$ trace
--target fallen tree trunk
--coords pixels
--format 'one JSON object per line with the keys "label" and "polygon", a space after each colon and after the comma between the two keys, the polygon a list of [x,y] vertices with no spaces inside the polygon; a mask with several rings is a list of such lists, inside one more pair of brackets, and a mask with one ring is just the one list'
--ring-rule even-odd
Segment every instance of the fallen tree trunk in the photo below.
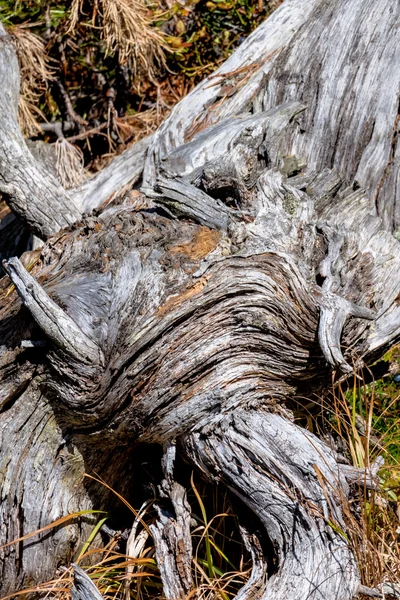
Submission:
{"label": "fallen tree trunk", "polygon": [[[0,40],[1,118],[0,192],[20,220],[47,243],[41,248],[3,263],[7,276],[0,281],[0,412],[1,544],[6,544],[72,511],[111,507],[107,491],[84,483],[84,472],[94,468],[112,487],[118,477],[120,493],[128,495],[132,487],[131,450],[137,442],[172,444],[208,477],[223,482],[261,522],[273,569],[254,532],[242,533],[253,560],[253,573],[238,598],[347,599],[356,595],[360,584],[358,566],[344,536],[343,507],[355,478],[350,467],[344,468],[327,445],[292,422],[288,403],[307,401],[330,384],[332,370],[345,375],[378,357],[400,339],[400,273],[398,197],[399,155],[397,140],[399,117],[399,6],[379,0],[287,1],[211,76],[181,102],[153,137],[129,150],[81,188],[67,191],[33,157],[16,128],[18,72],[11,39],[3,30]],[[59,563],[69,563],[86,525],[71,524],[36,540],[2,546],[0,557],[2,595],[52,576]],[[191,589],[187,510],[182,491],[176,486],[167,454],[162,491],[175,508],[175,519],[159,510],[159,520],[152,529],[166,598],[184,597]]]}

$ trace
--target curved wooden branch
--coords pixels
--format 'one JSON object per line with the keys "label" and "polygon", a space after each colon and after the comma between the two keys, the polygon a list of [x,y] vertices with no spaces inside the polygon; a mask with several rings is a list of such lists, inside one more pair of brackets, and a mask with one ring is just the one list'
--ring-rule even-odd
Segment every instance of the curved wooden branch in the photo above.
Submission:
{"label": "curved wooden branch", "polygon": [[384,466],[384,458],[379,456],[369,468],[358,468],[350,465],[342,464],[339,466],[341,471],[349,485],[358,485],[362,487],[366,487],[368,489],[379,489],[379,484],[378,471]]}
{"label": "curved wooden branch", "polygon": [[333,367],[338,368],[346,373],[351,373],[354,369],[344,358],[341,348],[341,339],[343,328],[348,318],[352,317],[370,320],[374,320],[376,315],[369,309],[359,306],[331,293],[323,291],[320,306],[320,317],[318,329],[318,337],[321,348],[326,359]]}
{"label": "curved wooden branch", "polygon": [[49,297],[45,291],[26,270],[17,258],[13,258],[3,264],[4,268],[15,286],[25,305],[29,310],[37,323],[50,340],[74,359],[85,364],[101,365],[104,361],[103,353],[97,344],[91,340],[67,314]]}
{"label": "curved wooden branch", "polygon": [[81,217],[81,213],[76,203],[53,176],[41,165],[34,159],[23,138],[17,122],[17,110],[19,95],[19,67],[11,36],[7,34],[2,24],[0,24],[0,192],[15,213],[39,236],[44,239],[75,222]]}
{"label": "curved wooden branch", "polygon": [[281,134],[295,118],[305,110],[305,106],[297,102],[291,102],[260,114],[227,119],[199,134],[190,142],[178,148],[158,163],[150,173],[148,170],[141,189],[147,194],[156,198],[159,203],[167,205],[172,211],[180,215],[189,217],[206,226],[226,230],[233,213],[219,200],[214,199],[196,186],[214,190],[231,186],[245,197],[247,188],[254,186],[262,169],[262,165],[278,166],[281,156],[274,150]]}
{"label": "curved wooden branch", "polygon": [[252,568],[250,576],[247,582],[239,591],[234,600],[258,600],[263,598],[267,586],[268,574],[268,566],[267,561],[264,556],[260,542],[256,535],[249,533],[244,527],[240,527],[240,531],[246,548],[250,554],[252,559]]}
{"label": "curved wooden branch", "polygon": [[368,597],[377,598],[381,598],[384,600],[388,598],[400,599],[400,585],[393,583],[381,583],[378,588],[372,588],[362,585],[359,586],[358,593]]}
{"label": "curved wooden branch", "polygon": [[347,500],[348,487],[329,448],[314,436],[278,415],[238,409],[231,418],[216,417],[212,426],[184,437],[182,441],[185,450],[201,471],[227,485],[262,521],[278,561],[277,571],[267,582],[261,598],[279,600],[303,600],[350,599],[358,592],[359,578],[355,562],[345,537],[338,532],[344,529],[340,506]]}
{"label": "curved wooden branch", "polygon": [[133,145],[111,161],[108,165],[97,174],[86,180],[81,186],[70,191],[70,193],[79,207],[82,213],[90,213],[95,209],[99,208],[108,200],[117,196],[122,191],[128,187],[133,187],[138,181],[143,171],[144,164],[148,149],[153,136],[149,136]]}
{"label": "curved wooden branch", "polygon": [[201,224],[214,228],[225,230],[227,229],[229,220],[229,212],[226,206],[220,201],[214,199],[185,180],[169,179],[159,177],[154,190],[163,196],[157,199],[158,203],[166,206],[178,215],[188,217]]}
{"label": "curved wooden branch", "polygon": [[194,587],[191,569],[192,557],[192,541],[190,527],[191,511],[186,496],[186,490],[174,480],[173,472],[176,450],[175,442],[166,445],[162,461],[163,470],[165,478],[161,484],[160,489],[161,497],[169,499],[173,512],[162,506],[156,505],[158,517],[156,523],[150,526],[155,546],[157,562],[163,584],[163,590],[167,600],[185,599]]}

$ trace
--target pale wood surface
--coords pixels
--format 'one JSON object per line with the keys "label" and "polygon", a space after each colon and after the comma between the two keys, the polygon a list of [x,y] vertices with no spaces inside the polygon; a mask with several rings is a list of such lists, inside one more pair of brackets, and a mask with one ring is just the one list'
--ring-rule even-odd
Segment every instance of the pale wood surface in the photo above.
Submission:
{"label": "pale wood surface", "polygon": [[[0,192],[26,226],[49,241],[42,248],[5,264],[9,276],[0,281],[0,420],[1,543],[5,543],[74,510],[93,507],[110,509],[110,495],[84,482],[82,473],[94,469],[112,486],[117,477],[125,494],[135,485],[130,468],[130,450],[136,442],[177,443],[177,448],[208,477],[217,478],[261,520],[265,538],[275,550],[277,568],[270,580],[255,531],[242,532],[254,564],[249,582],[238,595],[242,599],[349,599],[358,591],[359,577],[355,560],[338,529],[343,528],[342,505],[359,474],[341,468],[331,448],[293,423],[287,404],[293,397],[307,402],[330,385],[333,368],[341,375],[375,359],[400,339],[400,250],[397,238],[399,157],[397,145],[399,90],[399,5],[381,0],[286,0],[219,70],[184,99],[151,139],[140,142],[79,188],[68,192],[34,159],[16,128],[18,72],[10,40],[0,37],[0,103],[10,107],[0,118]],[[4,594],[53,575],[58,564],[70,561],[87,528],[76,523],[40,538],[40,543],[20,542],[0,551],[0,590]],[[163,493],[175,504],[175,515],[166,515],[161,505],[153,529],[166,597],[183,597],[192,584],[188,572],[179,572],[177,565],[191,562],[184,494],[172,477]],[[182,557],[176,550],[178,536],[186,540]],[[95,216],[82,214],[97,208]]]}

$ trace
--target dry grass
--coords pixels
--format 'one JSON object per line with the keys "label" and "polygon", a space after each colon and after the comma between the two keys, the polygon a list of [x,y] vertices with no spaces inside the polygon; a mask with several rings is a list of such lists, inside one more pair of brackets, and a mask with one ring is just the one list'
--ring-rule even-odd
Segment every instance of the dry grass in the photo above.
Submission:
{"label": "dry grass", "polygon": [[[400,583],[400,463],[397,456],[397,447],[400,454],[400,418],[396,409],[400,394],[395,385],[381,382],[366,384],[364,379],[355,374],[351,383],[334,381],[331,393],[313,406],[309,405],[307,412],[300,409],[296,416],[310,430],[328,439],[329,443],[353,466],[360,470],[360,484],[352,485],[350,499],[341,494],[342,511],[346,528],[346,532],[334,527],[348,542],[357,560],[362,584],[370,588],[375,588],[383,583]],[[385,462],[379,471],[375,489],[369,489],[366,483],[371,473],[371,469],[378,457],[383,457]],[[331,483],[326,482],[327,501]],[[335,489],[340,492],[340,486],[335,484]]]}
{"label": "dry grass", "polygon": [[[108,488],[131,510],[133,524],[127,541],[117,531],[104,546],[99,532],[107,520],[107,515],[99,511],[85,511],[64,517],[45,527],[7,545],[34,537],[38,534],[82,516],[87,517],[89,513],[100,513],[90,535],[74,557],[74,562],[84,569],[106,600],[148,600],[162,597],[162,585],[155,557],[155,551],[149,527],[156,517],[152,501],[146,502],[139,510],[135,510],[127,501],[100,479],[92,476],[87,476]],[[188,496],[192,505],[193,527],[192,531],[193,549],[192,571],[196,588],[190,594],[196,599],[209,600],[228,600],[236,595],[249,576],[249,571],[244,562],[242,545],[232,535],[235,517],[227,504],[226,496],[215,493],[209,498],[210,488],[201,483],[196,486],[192,477]],[[6,600],[16,597],[24,597],[35,592],[45,599],[70,600],[73,583],[73,567],[61,567],[53,579],[37,586],[15,592],[1,599]],[[237,560],[236,566],[231,562],[232,552],[225,548],[233,544],[235,550],[233,553]],[[213,516],[208,520],[205,501],[208,497],[207,504],[212,506]]]}
{"label": "dry grass", "polygon": [[[91,25],[96,29],[100,28],[108,53],[117,53],[119,63],[126,65],[139,81],[143,80],[157,86],[155,71],[157,65],[165,65],[165,53],[169,48],[164,35],[160,30],[153,26],[151,14],[142,0],[97,0],[92,3]],[[19,125],[25,137],[32,137],[42,133],[37,121],[46,121],[46,117],[40,108],[40,102],[53,76],[47,49],[43,39],[30,30],[39,23],[25,23],[7,27],[14,38],[20,69],[21,90],[19,104]],[[128,119],[135,123],[127,123],[119,119],[115,119],[115,129],[121,129],[121,142],[128,137],[138,139],[157,128],[168,111],[161,101],[156,103],[156,109],[145,111],[137,119]],[[69,17],[65,25],[66,32],[71,34],[88,15],[82,14],[84,0],[72,0]],[[72,146],[66,150],[64,146],[59,153],[67,156],[68,164],[60,169],[61,179],[67,181],[67,187],[69,166],[72,161],[74,167],[80,167],[77,152],[71,150]],[[73,179],[81,169],[73,169]],[[110,151],[114,151],[115,144],[110,143]],[[73,45],[71,38],[68,43]]]}
{"label": "dry grass", "polygon": [[46,119],[38,106],[39,99],[47,87],[48,83],[52,78],[52,73],[43,40],[29,29],[30,25],[16,25],[9,28],[10,32],[14,37],[16,50],[20,67],[21,86],[19,104],[19,121],[20,127],[23,133],[26,137],[37,135],[40,131],[37,121],[37,117],[44,121]]}
{"label": "dry grass", "polygon": [[56,141],[55,145],[57,161],[56,162],[56,168],[58,177],[64,188],[69,189],[77,186],[84,180],[84,160],[82,151],[64,138],[61,138]]}
{"label": "dry grass", "polygon": [[[135,72],[141,71],[145,72],[148,79],[155,81],[154,67],[155,63],[164,64],[164,52],[168,49],[168,45],[162,32],[154,27],[145,2],[140,0],[100,0],[93,3],[92,14],[92,27],[100,26],[102,30],[102,36],[110,53],[118,52],[120,64],[128,64],[131,70]],[[83,0],[73,0],[70,17],[67,26],[67,32],[72,33],[79,22],[83,6]]]}
{"label": "dry grass", "polygon": [[396,405],[400,395],[396,394],[389,403],[389,408],[376,415],[377,400],[375,382],[368,386],[354,376],[352,389],[344,391],[339,384],[334,390],[332,395],[334,410],[334,417],[331,421],[338,436],[345,442],[353,466],[364,469],[366,477],[378,456],[385,458],[385,465],[379,473],[379,483],[377,489],[371,490],[365,485],[358,489],[345,507],[344,515],[351,547],[357,559],[363,584],[369,587],[375,587],[383,582],[399,583],[400,579],[400,523],[399,500],[397,495],[400,490],[400,463],[389,451],[390,428],[400,430],[400,419],[395,420],[389,427],[382,426],[383,433],[378,432],[376,428],[379,420],[383,423],[391,408]]}

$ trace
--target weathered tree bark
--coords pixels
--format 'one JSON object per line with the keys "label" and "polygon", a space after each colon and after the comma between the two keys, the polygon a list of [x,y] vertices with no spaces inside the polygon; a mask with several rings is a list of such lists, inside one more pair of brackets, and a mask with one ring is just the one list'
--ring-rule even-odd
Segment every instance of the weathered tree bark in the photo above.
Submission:
{"label": "weathered tree bark", "polygon": [[[348,599],[356,595],[361,581],[354,556],[339,531],[346,528],[341,509],[357,476],[324,443],[292,422],[288,402],[310,398],[330,384],[332,369],[344,375],[375,359],[400,339],[399,166],[399,4],[380,0],[285,0],[276,12],[210,77],[181,102],[153,137],[133,147],[79,189],[66,191],[33,157],[16,128],[18,72],[10,36],[0,36],[0,192],[20,221],[47,242],[42,248],[3,264],[8,276],[0,280],[0,421],[1,543],[7,543],[72,511],[111,506],[106,491],[84,482],[83,472],[93,469],[126,496],[133,485],[130,458],[134,443],[149,442],[175,448],[210,478],[226,485],[263,524],[265,540],[261,547],[255,532],[242,532],[253,561],[252,574],[239,599]],[[167,449],[161,493],[175,510],[166,514],[161,505],[153,533],[166,598],[184,597],[191,587],[187,505],[183,491],[175,482]],[[8,545],[0,550],[0,588],[3,595],[52,575],[59,564],[70,562],[85,525],[71,524],[41,538]],[[267,544],[275,558],[273,575],[261,548]]]}

